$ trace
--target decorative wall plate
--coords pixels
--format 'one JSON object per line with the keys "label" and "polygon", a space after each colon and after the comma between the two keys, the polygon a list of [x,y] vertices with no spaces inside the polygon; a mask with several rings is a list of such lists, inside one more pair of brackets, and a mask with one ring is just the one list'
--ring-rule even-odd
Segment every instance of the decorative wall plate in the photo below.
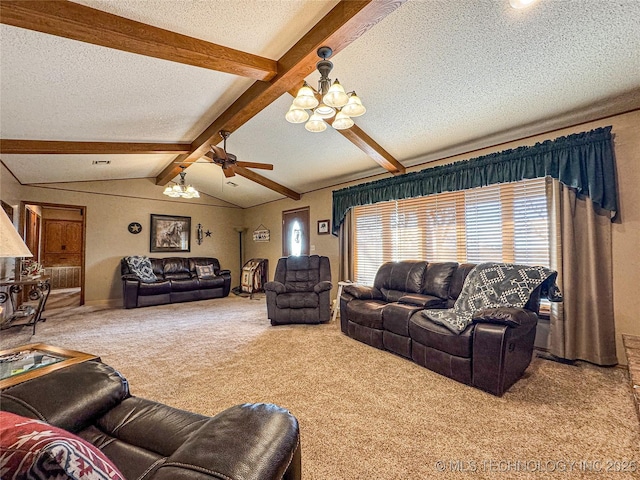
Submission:
{"label": "decorative wall plate", "polygon": [[136,222],[133,222],[128,225],[128,231],[133,234],[138,234],[142,231],[142,227],[140,223]]}

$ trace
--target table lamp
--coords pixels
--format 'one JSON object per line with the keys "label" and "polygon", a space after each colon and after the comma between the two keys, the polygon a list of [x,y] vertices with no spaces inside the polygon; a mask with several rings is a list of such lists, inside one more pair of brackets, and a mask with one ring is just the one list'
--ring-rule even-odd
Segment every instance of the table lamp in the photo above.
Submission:
{"label": "table lamp", "polygon": [[21,257],[32,257],[32,254],[18,233],[13,224],[5,212],[0,213],[0,257],[10,257],[14,258]]}

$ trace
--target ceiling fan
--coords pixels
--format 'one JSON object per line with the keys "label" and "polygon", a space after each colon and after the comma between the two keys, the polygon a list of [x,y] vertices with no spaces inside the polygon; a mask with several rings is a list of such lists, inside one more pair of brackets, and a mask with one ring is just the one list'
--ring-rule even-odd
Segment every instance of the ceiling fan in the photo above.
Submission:
{"label": "ceiling fan", "polygon": [[233,177],[236,173],[235,168],[237,167],[263,169],[266,170],[273,170],[273,165],[264,163],[238,161],[236,155],[227,152],[226,145],[226,141],[230,134],[228,131],[220,131],[220,134],[223,139],[223,148],[214,145],[210,145],[211,150],[204,155],[222,168],[224,174],[226,178]]}

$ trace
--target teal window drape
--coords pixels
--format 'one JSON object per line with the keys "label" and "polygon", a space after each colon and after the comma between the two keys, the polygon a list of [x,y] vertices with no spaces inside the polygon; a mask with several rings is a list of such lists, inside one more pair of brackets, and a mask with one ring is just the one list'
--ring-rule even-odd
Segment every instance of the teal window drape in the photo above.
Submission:
{"label": "teal window drape", "polygon": [[379,202],[430,195],[447,191],[456,191],[494,184],[550,176],[575,189],[577,194],[588,196],[595,205],[611,212],[611,218],[615,217],[617,209],[617,199],[613,142],[610,125],[590,131],[546,141],[530,146],[525,146],[447,165],[438,166],[407,174],[366,183],[333,191],[333,235],[337,234],[348,210],[354,206],[372,204]]}

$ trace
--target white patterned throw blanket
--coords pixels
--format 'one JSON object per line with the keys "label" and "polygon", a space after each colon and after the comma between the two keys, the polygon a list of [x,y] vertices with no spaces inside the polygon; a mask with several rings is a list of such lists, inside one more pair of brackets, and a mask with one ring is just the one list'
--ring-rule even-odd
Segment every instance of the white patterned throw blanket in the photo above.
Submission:
{"label": "white patterned throw blanket", "polygon": [[[422,314],[427,318],[446,327],[456,334],[463,332],[471,322],[474,312],[485,308],[506,307],[524,307],[533,291],[550,277],[555,281],[556,272],[547,268],[538,266],[529,266],[500,263],[483,263],[477,265],[468,275],[458,298],[452,309],[429,309],[423,310]],[[555,284],[552,290],[557,291]]]}

